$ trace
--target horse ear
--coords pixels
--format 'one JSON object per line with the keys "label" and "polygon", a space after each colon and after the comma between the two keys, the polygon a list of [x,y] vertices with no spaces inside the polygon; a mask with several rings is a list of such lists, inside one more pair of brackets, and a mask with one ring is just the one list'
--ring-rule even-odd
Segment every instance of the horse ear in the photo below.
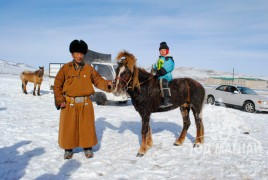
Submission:
{"label": "horse ear", "polygon": [[135,66],[134,68],[133,75],[133,79],[132,88],[133,90],[136,86],[139,92],[140,90],[140,83],[138,77],[138,70]]}

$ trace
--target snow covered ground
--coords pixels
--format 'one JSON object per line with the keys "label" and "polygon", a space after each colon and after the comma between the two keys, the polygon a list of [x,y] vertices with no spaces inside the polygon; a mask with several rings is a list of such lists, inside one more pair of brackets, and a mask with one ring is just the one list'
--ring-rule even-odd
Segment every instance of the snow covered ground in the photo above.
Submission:
{"label": "snow covered ground", "polygon": [[193,144],[196,134],[195,123],[191,113],[192,124],[189,129],[185,142],[181,147],[173,146],[174,141],[180,134],[182,127],[182,120],[179,109],[163,113],[156,113],[151,116],[151,123],[153,135],[154,145],[143,158],[136,157],[139,148],[141,137],[141,120],[130,101],[125,105],[120,105],[110,102],[108,106],[99,106],[94,103],[96,128],[99,142],[94,148],[94,158],[86,159],[81,149],[76,149],[72,160],[63,160],[63,150],[58,147],[57,139],[58,135],[59,113],[54,106],[53,92],[49,90],[48,78],[45,78],[41,88],[41,96],[32,96],[33,87],[31,83],[27,86],[29,94],[25,95],[21,90],[21,82],[18,75],[0,74],[0,179],[110,179],[139,179],[143,180],[162,179],[268,179],[268,133],[267,129],[268,119],[268,113],[257,113],[251,114],[235,109],[209,105],[205,105],[203,115],[205,131],[205,144],[198,148],[193,148]]}

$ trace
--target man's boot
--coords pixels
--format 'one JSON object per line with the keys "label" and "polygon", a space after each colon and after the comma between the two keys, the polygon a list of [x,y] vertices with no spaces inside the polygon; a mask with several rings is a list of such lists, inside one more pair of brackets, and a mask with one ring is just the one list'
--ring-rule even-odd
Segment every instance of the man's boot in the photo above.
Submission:
{"label": "man's boot", "polygon": [[162,100],[162,104],[158,107],[161,108],[166,108],[172,106],[172,104],[170,102],[170,97],[171,95],[170,88],[168,88],[168,81],[165,79],[160,79],[160,87]]}
{"label": "man's boot", "polygon": [[64,155],[64,159],[72,159],[73,153],[72,149],[66,149]]}

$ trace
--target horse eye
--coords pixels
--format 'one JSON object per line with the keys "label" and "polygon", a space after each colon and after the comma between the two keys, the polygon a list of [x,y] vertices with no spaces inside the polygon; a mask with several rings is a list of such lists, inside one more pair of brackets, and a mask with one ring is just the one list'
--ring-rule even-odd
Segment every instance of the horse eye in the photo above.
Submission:
{"label": "horse eye", "polygon": [[126,56],[125,58],[124,56],[120,58],[121,59],[117,61],[119,62],[117,63],[122,64],[122,61],[126,60]]}

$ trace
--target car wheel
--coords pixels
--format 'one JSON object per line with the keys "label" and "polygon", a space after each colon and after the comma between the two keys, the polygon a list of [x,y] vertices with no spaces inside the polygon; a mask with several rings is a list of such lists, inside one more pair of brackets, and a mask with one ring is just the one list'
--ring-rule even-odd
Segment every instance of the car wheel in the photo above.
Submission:
{"label": "car wheel", "polygon": [[255,106],[253,102],[251,101],[246,101],[244,104],[243,108],[246,112],[250,112],[251,113],[255,112]]}
{"label": "car wheel", "polygon": [[215,102],[215,98],[211,95],[209,95],[207,99],[207,103],[213,105]]}
{"label": "car wheel", "polygon": [[107,103],[107,98],[105,94],[106,93],[100,92],[98,92],[94,94],[93,99],[97,104],[98,105],[106,105]]}
{"label": "car wheel", "polygon": [[127,100],[123,101],[117,101],[121,104],[125,104],[129,101]]}

